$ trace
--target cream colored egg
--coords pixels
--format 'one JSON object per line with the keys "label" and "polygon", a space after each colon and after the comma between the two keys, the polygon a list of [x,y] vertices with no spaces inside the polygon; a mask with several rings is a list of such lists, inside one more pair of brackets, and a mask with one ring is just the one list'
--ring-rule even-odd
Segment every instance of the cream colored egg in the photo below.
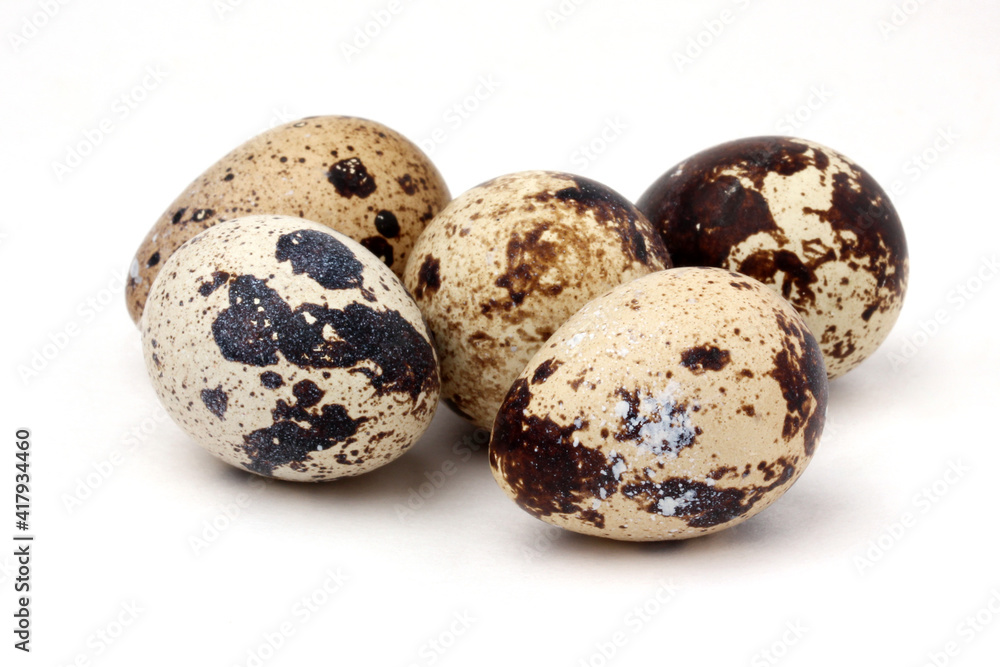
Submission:
{"label": "cream colored egg", "polygon": [[287,216],[250,216],[216,225],[189,240],[167,260],[154,283],[140,323],[147,370],[159,398],[174,421],[201,446],[228,463],[265,476],[297,481],[321,481],[365,473],[398,457],[417,441],[431,421],[438,400],[439,384],[435,354],[419,310],[393,272],[355,241],[320,224]]}
{"label": "cream colored egg", "polygon": [[762,284],[739,274],[712,268],[682,268],[660,272],[632,281],[587,304],[555,333],[518,376],[497,415],[490,444],[490,463],[499,486],[527,512],[552,524],[582,533],[635,541],[681,539],[707,534],[738,524],[769,506],[798,479],[813,455],[823,427],[827,398],[827,378],[820,349],[793,307]]}
{"label": "cream colored egg", "polygon": [[206,170],[172,203],[152,227],[133,258],[126,288],[127,306],[134,321],[138,321],[153,280],[171,254],[187,240],[218,222],[247,215],[272,214],[295,216],[322,223],[358,241],[401,275],[410,249],[425,225],[451,198],[440,172],[417,146],[398,133],[372,120],[339,116],[310,117],[268,130],[244,143]]}
{"label": "cream colored egg", "polygon": [[633,205],[608,187],[576,175],[532,170],[499,177],[462,194],[437,215],[417,241],[404,274],[404,282],[417,301],[433,333],[442,364],[442,397],[457,411],[481,427],[489,428],[509,385],[540,346],[562,322],[592,298],[621,283],[670,266],[667,252],[654,230]]}
{"label": "cream colored egg", "polygon": [[840,377],[871,355],[887,337],[901,311],[907,285],[909,261],[905,235],[898,216],[887,194],[866,171],[836,151],[806,140],[783,137],[754,137],[726,143],[696,154],[668,171],[639,199],[638,206],[659,229],[677,266],[712,266],[734,270],[763,281],[794,304],[820,343],[830,378]]}

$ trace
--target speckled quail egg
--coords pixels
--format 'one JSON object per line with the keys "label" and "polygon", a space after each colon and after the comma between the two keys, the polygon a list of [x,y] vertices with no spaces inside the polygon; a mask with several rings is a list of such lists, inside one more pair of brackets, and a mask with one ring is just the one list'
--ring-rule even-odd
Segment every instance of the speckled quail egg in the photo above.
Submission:
{"label": "speckled quail egg", "polygon": [[735,270],[768,284],[794,304],[820,343],[831,380],[844,374],[870,356],[887,337],[902,308],[908,277],[908,250],[902,226],[889,196],[865,170],[835,151],[810,141],[781,137],[756,137],[729,142],[696,154],[669,170],[646,191],[637,205],[661,233],[676,266],[711,266]]}
{"label": "speckled quail egg", "polygon": [[358,243],[318,223],[287,216],[249,216],[216,225],[189,240],[169,257],[155,280],[140,323],[146,366],[156,392],[172,419],[205,449],[227,462],[261,475],[296,481],[321,481],[364,473],[397,458],[417,440],[432,419],[440,390],[435,352],[417,306],[392,271]]}
{"label": "speckled quail egg", "polygon": [[404,274],[404,282],[414,296],[433,333],[441,361],[442,396],[449,405],[478,426],[488,429],[512,381],[540,346],[561,323],[592,298],[621,283],[670,266],[669,256],[653,228],[632,204],[610,188],[580,176],[544,171],[529,171],[499,177],[474,188],[457,198],[432,220],[415,245]]}
{"label": "speckled quail egg", "polygon": [[190,184],[153,225],[132,261],[126,289],[127,307],[137,324],[152,283],[168,257],[187,240],[208,227],[225,220],[255,214],[275,214],[296,216],[322,223],[358,241],[400,275],[412,245],[426,224],[451,199],[447,186],[437,169],[417,146],[398,133],[372,120],[339,116],[311,117],[277,127],[254,137],[221,159]]}
{"label": "speckled quail egg", "polygon": [[681,539],[707,534],[738,524],[769,506],[797,480],[813,455],[822,431],[827,400],[827,376],[817,343],[793,307],[767,287],[743,275],[715,268],[678,268],[651,274],[620,286],[587,304],[554,333],[514,382],[497,415],[489,448],[491,468],[499,486],[527,512],[552,524],[582,533],[633,541]]}

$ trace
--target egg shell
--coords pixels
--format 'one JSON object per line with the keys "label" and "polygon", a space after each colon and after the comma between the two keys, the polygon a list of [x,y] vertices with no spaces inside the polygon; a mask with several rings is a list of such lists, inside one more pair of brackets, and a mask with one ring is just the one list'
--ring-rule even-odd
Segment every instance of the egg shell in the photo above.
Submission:
{"label": "egg shell", "polygon": [[557,327],[590,299],[621,283],[670,266],[669,256],[655,231],[633,205],[610,188],[583,177],[556,172],[530,171],[501,176],[461,194],[434,218],[417,241],[404,275],[404,282],[417,301],[433,333],[442,364],[442,394],[446,403],[481,428],[489,428],[512,380]]}
{"label": "egg shell", "polygon": [[765,286],[740,274],[712,268],[681,268],[655,273],[621,286],[587,304],[553,335],[516,379],[497,416],[488,450],[493,474],[502,489],[525,510],[546,522],[582,533],[633,541],[682,539],[712,533],[737,524],[765,509],[797,480],[812,457],[823,429],[827,399],[827,378],[820,350],[795,309]]}
{"label": "egg shell", "polygon": [[252,138],[215,163],[187,187],[154,224],[132,260],[126,287],[127,306],[133,321],[138,322],[153,280],[172,253],[194,235],[223,220],[255,214],[276,214],[300,217],[322,223],[360,242],[400,275],[413,244],[425,225],[451,198],[442,176],[428,158],[414,143],[384,125],[365,119],[336,116],[310,117],[277,127]]}
{"label": "egg shell", "polygon": [[214,226],[189,240],[166,261],[152,288],[140,325],[148,375],[169,416],[197,443],[222,460],[260,475],[295,481],[321,481],[365,473],[398,457],[417,441],[432,419],[440,392],[436,357],[419,310],[393,272],[358,243],[320,224],[288,216],[249,216]]}
{"label": "egg shell", "polygon": [[757,137],[732,141],[698,153],[668,171],[648,189],[636,204],[659,230],[677,266],[713,266],[741,272],[767,284],[795,305],[820,343],[831,379],[844,375],[872,354],[886,338],[902,310],[908,279],[909,261],[904,229],[887,194],[865,170],[834,150],[806,140],[782,137]]}

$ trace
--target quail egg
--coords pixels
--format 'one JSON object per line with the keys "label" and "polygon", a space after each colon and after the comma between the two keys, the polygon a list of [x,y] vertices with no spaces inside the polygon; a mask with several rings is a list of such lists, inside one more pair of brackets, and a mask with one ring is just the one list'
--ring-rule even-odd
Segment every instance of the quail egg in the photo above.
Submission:
{"label": "quail egg", "polygon": [[901,311],[908,281],[908,254],[904,230],[888,195],[865,170],[835,151],[807,140],[782,137],[756,137],[729,142],[694,155],[666,172],[638,201],[638,207],[660,231],[676,265],[721,267],[743,273],[771,286],[798,309],[820,344],[831,379],[845,374],[871,355],[884,342]]}
{"label": "quail egg", "polygon": [[263,476],[298,481],[321,481],[364,473],[397,458],[417,441],[435,413],[439,390],[436,356],[418,308],[391,270],[357,242],[320,224],[289,216],[250,216],[218,224],[191,238],[167,259],[153,284],[140,324],[147,371],[161,402],[172,419],[201,446],[226,462]]}
{"label": "quail egg", "polygon": [[654,229],[629,201],[606,186],[580,176],[546,171],[529,171],[502,176],[475,187],[457,198],[432,220],[414,247],[403,280],[417,301],[433,333],[442,364],[442,396],[447,403],[478,426],[488,429],[513,379],[558,326],[590,299],[621,283],[670,266],[669,256]]}
{"label": "quail egg", "polygon": [[384,125],[365,119],[336,116],[307,118],[280,126],[252,138],[215,163],[185,189],[154,224],[132,260],[126,288],[127,305],[132,318],[137,324],[153,281],[171,254],[187,240],[218,222],[247,215],[272,214],[296,216],[321,223],[354,238],[401,276],[410,248],[425,225],[451,198],[445,182],[427,156],[413,143]]}
{"label": "quail egg", "polygon": [[734,526],[765,509],[797,480],[813,456],[823,428],[827,398],[827,375],[817,343],[793,307],[764,285],[746,276],[715,268],[681,268],[654,273],[618,287],[587,304],[559,328],[515,380],[495,419],[488,454],[495,479],[508,496],[533,516],[572,531],[622,540],[646,541],[691,538]]}

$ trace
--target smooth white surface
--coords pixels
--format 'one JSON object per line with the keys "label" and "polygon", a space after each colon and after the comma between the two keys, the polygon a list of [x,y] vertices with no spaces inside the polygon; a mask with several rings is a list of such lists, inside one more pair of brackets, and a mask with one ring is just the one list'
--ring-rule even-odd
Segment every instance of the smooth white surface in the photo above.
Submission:
{"label": "smooth white surface", "polygon": [[[189,0],[161,3],[6,0],[0,10],[0,188],[0,274],[3,341],[0,569],[3,664],[58,665],[250,665],[270,634],[292,631],[260,664],[547,664],[924,665],[932,654],[954,665],[991,665],[1000,651],[1000,545],[996,539],[997,409],[997,156],[1000,152],[998,6],[987,2],[865,2],[562,2],[573,13],[550,26],[560,2],[402,2],[388,26],[348,63],[341,46],[390,2],[242,1]],[[370,116],[419,141],[438,137],[433,156],[455,195],[495,174],[550,167],[583,173],[636,198],[660,173],[695,151],[740,136],[789,132],[827,144],[861,163],[888,189],[898,180],[906,190],[894,197],[909,238],[912,265],[908,303],[891,337],[871,360],[832,385],[827,433],[808,472],[775,506],[737,529],[686,543],[630,545],[559,533],[519,510],[494,486],[483,452],[468,458],[461,439],[473,431],[443,408],[422,443],[400,460],[365,477],[323,486],[264,484],[213,459],[160,417],[121,294],[121,277],[147,228],[189,181],[241,141],[279,121],[333,113]],[[26,656],[12,649],[13,432],[24,424],[33,429],[33,652]],[[52,167],[106,119],[112,131],[61,181]],[[679,70],[673,57],[725,10],[731,20],[692,63]],[[458,469],[413,513],[400,519],[398,507],[448,460]],[[18,369],[68,326],[79,330],[38,374],[24,381]],[[96,635],[133,603],[142,610],[109,646]],[[190,542],[229,509],[235,516],[208,547],[196,553]],[[45,4],[59,10],[15,51],[12,40]],[[146,78],[149,67],[162,72],[132,110],[118,100]],[[109,465],[88,498],[68,510],[66,499]],[[911,160],[950,133],[934,163],[921,168]],[[328,599],[320,591],[330,569],[349,579]],[[464,118],[449,109],[478,90],[483,100]],[[781,120],[812,99],[815,107],[797,129]],[[594,160],[576,152],[603,134],[610,140]],[[881,34],[895,7],[908,10],[897,31]],[[879,540],[887,549],[869,568],[860,562]],[[325,601],[306,614],[300,597]],[[932,503],[919,495],[936,484],[940,495]],[[967,622],[994,600],[976,628]],[[909,517],[898,538],[886,531]]]}

